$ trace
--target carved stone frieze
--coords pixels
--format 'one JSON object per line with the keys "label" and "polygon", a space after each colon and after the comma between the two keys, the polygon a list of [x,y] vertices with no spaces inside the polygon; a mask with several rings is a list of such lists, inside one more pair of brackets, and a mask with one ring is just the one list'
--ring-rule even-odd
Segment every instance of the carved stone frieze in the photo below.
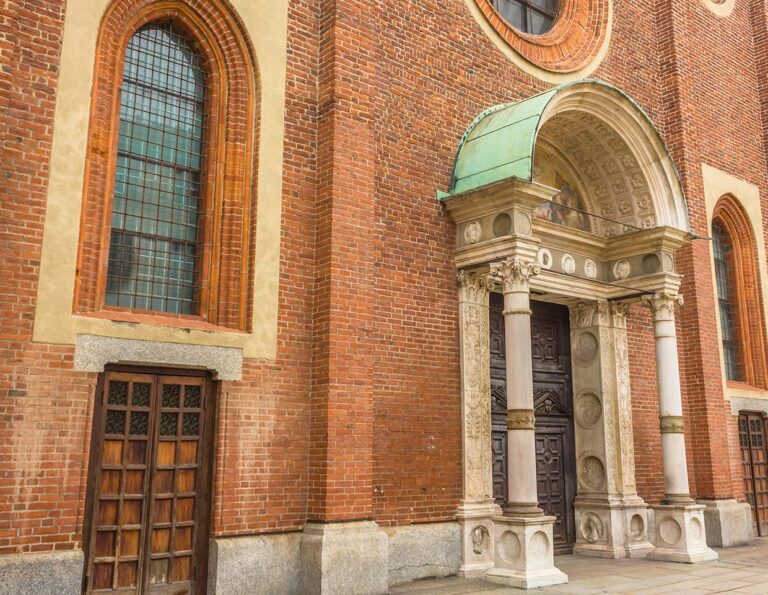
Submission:
{"label": "carved stone frieze", "polygon": [[508,430],[535,430],[535,417],[533,409],[511,409],[507,411],[507,426]]}
{"label": "carved stone frieze", "polygon": [[684,301],[682,296],[678,294],[671,294],[660,292],[653,296],[644,298],[644,302],[651,310],[654,321],[674,321],[675,306],[683,306]]}
{"label": "carved stone frieze", "polygon": [[[636,494],[635,462],[629,369],[629,363],[626,326],[626,315],[622,315],[623,322],[621,326],[616,323],[616,314],[613,319],[615,323],[613,332],[616,368],[617,413],[618,417],[619,433],[620,466],[622,476],[623,490],[625,494]],[[626,306],[627,311],[630,306]]]}
{"label": "carved stone frieze", "polygon": [[540,265],[533,263],[523,261],[517,257],[511,257],[499,263],[495,263],[491,265],[491,274],[497,281],[501,283],[504,293],[512,293],[529,292],[529,284],[532,277],[539,274],[541,270]]}
{"label": "carved stone frieze", "polygon": [[667,433],[675,433],[684,434],[684,424],[682,416],[662,416],[660,419],[660,430],[662,434]]}

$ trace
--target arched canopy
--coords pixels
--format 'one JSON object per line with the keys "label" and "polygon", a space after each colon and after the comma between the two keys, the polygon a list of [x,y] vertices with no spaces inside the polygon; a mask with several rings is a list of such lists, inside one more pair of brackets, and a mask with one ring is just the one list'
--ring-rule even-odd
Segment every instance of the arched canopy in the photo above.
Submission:
{"label": "arched canopy", "polygon": [[604,218],[642,228],[669,226],[686,231],[690,229],[683,190],[668,150],[651,120],[637,104],[616,87],[595,79],[587,79],[565,84],[520,102],[494,106],[482,112],[467,129],[460,142],[455,160],[449,195],[457,195],[512,178],[535,182],[538,157],[559,163],[578,183],[589,211]]}

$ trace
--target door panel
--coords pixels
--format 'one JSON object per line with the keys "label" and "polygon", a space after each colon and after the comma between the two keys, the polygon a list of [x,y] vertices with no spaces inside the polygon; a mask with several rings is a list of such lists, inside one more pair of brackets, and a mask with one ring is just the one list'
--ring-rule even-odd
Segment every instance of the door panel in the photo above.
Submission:
{"label": "door panel", "polygon": [[759,536],[768,536],[768,461],[766,455],[768,444],[766,440],[766,424],[761,413],[741,413],[739,417],[739,431],[743,473],[746,497],[753,511],[755,525]]}
{"label": "door panel", "polygon": [[95,409],[86,540],[87,563],[84,590],[89,593],[205,593],[204,563],[207,558],[209,508],[207,484],[210,480],[212,420],[207,412],[211,411],[212,385],[207,377],[186,375],[177,376],[107,371],[100,382],[101,396]]}
{"label": "door panel", "polygon": [[[573,422],[573,403],[570,360],[570,332],[567,308],[532,301],[531,331],[533,366],[534,403],[536,416],[537,482],[540,508],[556,517],[554,529],[555,552],[559,554],[571,552],[575,540],[575,528],[573,504],[576,493],[575,470],[575,444]],[[503,299],[500,294],[492,294],[490,304],[490,335],[493,436],[492,440],[494,497],[501,505],[507,500],[506,404],[506,380],[504,348]]]}

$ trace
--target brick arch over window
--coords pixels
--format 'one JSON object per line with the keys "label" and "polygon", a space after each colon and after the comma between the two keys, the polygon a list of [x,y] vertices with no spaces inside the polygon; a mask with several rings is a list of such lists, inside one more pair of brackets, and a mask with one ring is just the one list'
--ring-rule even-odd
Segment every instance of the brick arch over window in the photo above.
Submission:
{"label": "brick arch over window", "polygon": [[[256,212],[256,187],[259,96],[258,74],[254,52],[244,27],[232,8],[223,0],[116,0],[108,8],[101,22],[97,46],[85,175],[75,298],[76,313],[120,320],[166,323],[194,327],[214,326],[246,331],[252,308],[253,264],[255,241],[253,220]],[[126,46],[133,35],[148,23],[170,23],[185,35],[201,58],[206,80],[204,158],[205,166],[201,182],[201,228],[199,268],[199,313],[193,317],[104,306],[120,111],[120,94]]]}
{"label": "brick arch over window", "polygon": [[[768,346],[760,287],[760,278],[756,245],[751,225],[739,202],[732,195],[725,195],[718,202],[713,212],[712,225],[720,228],[730,243],[727,282],[730,288],[730,297],[735,329],[735,339],[738,343],[737,350],[741,359],[743,382],[762,388],[768,388],[768,366],[766,350]],[[723,327],[721,319],[721,336]]]}

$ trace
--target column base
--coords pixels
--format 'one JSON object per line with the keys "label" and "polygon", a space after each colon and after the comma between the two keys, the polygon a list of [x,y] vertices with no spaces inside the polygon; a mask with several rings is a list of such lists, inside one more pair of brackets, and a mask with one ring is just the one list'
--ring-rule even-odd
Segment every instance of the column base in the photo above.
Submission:
{"label": "column base", "polygon": [[706,526],[706,534],[707,544],[712,547],[731,547],[745,545],[751,542],[754,536],[753,519],[752,509],[748,503],[740,503],[733,499],[723,500],[697,500],[698,504],[705,505],[704,515]]}
{"label": "column base", "polygon": [[647,555],[647,559],[687,563],[692,563],[718,560],[718,554],[707,546],[704,515],[705,506],[693,504],[667,505],[652,506],[655,518],[654,549]]}
{"label": "column base", "polygon": [[494,565],[493,517],[501,514],[501,508],[491,500],[482,502],[461,502],[456,518],[461,528],[462,544],[462,564],[459,570],[459,576],[466,578],[478,578],[484,576]]}
{"label": "column base", "polygon": [[612,559],[645,557],[653,548],[648,538],[647,505],[640,497],[625,500],[607,497],[608,498],[577,498],[575,505],[575,518],[577,533],[577,541],[574,547],[574,553]]}
{"label": "column base", "polygon": [[493,520],[494,542],[494,567],[487,572],[486,579],[493,582],[524,589],[530,589],[550,585],[567,583],[569,577],[554,566],[553,541],[553,526],[555,518],[550,516],[528,517],[496,516]]}
{"label": "column base", "polygon": [[300,592],[309,595],[321,595],[339,593],[363,595],[374,595],[388,592],[388,537],[375,522],[367,521],[332,523],[309,523],[305,526],[300,547],[301,566],[299,581]]}

